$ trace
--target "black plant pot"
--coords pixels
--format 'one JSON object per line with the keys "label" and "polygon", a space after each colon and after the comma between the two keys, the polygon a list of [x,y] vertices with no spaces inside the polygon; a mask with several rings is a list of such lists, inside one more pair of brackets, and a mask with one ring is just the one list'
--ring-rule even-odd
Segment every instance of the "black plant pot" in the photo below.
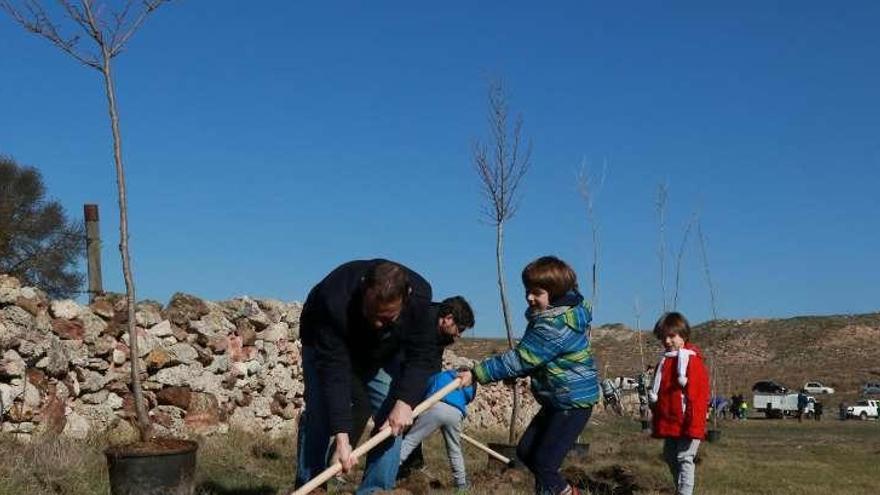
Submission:
{"label": "black plant pot", "polygon": [[720,430],[716,430],[710,429],[707,434],[707,438],[708,442],[712,442],[713,443],[719,441],[721,438],[722,431]]}
{"label": "black plant pot", "polygon": [[164,439],[146,444],[134,444],[108,448],[105,452],[107,460],[111,495],[192,495],[195,490],[195,478],[197,443],[189,440]]}

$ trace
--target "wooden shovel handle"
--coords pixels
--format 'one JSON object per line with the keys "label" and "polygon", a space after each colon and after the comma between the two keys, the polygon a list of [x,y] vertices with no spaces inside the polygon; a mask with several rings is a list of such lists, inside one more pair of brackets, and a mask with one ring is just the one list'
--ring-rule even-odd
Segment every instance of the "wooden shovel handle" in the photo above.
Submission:
{"label": "wooden shovel handle", "polygon": [[[298,489],[293,492],[292,495],[305,495],[326,482],[338,473],[342,468],[341,462],[337,461],[314,478]],[[438,402],[450,393],[460,387],[461,382],[461,378],[457,378],[416,406],[413,411],[413,418],[415,418]],[[352,451],[351,455],[359,457],[367,453],[377,445],[381,443],[391,435],[391,429],[387,427],[381,430],[362,444]]]}
{"label": "wooden shovel handle", "polygon": [[486,445],[461,432],[460,437],[474,446],[508,466],[512,466],[513,461],[507,457],[490,448]]}

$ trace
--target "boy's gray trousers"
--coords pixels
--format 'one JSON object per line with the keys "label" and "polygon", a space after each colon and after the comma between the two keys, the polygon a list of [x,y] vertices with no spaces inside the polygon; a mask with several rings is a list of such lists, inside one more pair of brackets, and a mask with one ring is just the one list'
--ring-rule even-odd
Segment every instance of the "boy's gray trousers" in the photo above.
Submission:
{"label": "boy's gray trousers", "polygon": [[453,476],[454,482],[457,488],[465,488],[467,484],[464,458],[462,453],[460,436],[463,414],[459,409],[443,402],[439,402],[419,416],[403,439],[400,455],[401,462],[405,461],[412,451],[426,438],[438,428],[442,430],[448,457]]}

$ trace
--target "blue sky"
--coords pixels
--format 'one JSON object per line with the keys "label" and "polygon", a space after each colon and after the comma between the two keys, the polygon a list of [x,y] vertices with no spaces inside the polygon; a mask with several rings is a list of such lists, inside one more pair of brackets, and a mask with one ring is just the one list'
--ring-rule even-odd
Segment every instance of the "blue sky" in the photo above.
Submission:
{"label": "blue sky", "polygon": [[[502,335],[494,256],[494,229],[479,218],[482,199],[470,152],[472,140],[486,135],[486,78],[500,75],[534,145],[532,170],[523,182],[520,212],[506,225],[506,270],[516,329],[522,330],[524,305],[518,273],[529,260],[556,253],[576,267],[589,294],[590,230],[574,178],[583,161],[596,173],[607,163],[607,178],[594,206],[600,224],[601,272],[596,321],[634,323],[634,303],[638,299],[645,327],[661,312],[655,200],[658,183],[668,182],[668,253],[675,254],[689,216],[700,210],[722,318],[877,311],[880,292],[878,189],[880,182],[880,5],[875,2],[737,2],[723,6],[697,2],[604,4],[593,2],[401,2],[241,2],[229,1],[172,2],[155,13],[115,62],[130,199],[131,242],[139,297],[166,301],[177,290],[216,300],[244,294],[299,301],[326,272],[345,260],[380,256],[402,261],[431,280],[437,298],[461,293],[476,306],[478,336]],[[78,216],[84,202],[99,202],[103,219],[105,288],[123,291],[119,258],[115,188],[106,105],[99,76],[3,17],[0,21],[0,152],[42,170],[51,194]],[[695,243],[685,250],[679,308],[695,322],[712,314]]]}

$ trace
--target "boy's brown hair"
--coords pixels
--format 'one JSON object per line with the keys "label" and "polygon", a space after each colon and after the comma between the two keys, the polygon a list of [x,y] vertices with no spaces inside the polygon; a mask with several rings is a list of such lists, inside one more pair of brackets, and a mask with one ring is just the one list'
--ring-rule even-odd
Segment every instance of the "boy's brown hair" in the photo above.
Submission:
{"label": "boy's brown hair", "polygon": [[533,261],[524,268],[522,274],[523,285],[527,290],[531,288],[540,288],[547,291],[551,301],[564,295],[568,292],[577,288],[577,281],[575,272],[562,260],[554,256],[544,256]]}
{"label": "boy's brown hair", "polygon": [[658,340],[663,340],[667,334],[679,335],[685,342],[690,341],[690,326],[686,318],[680,312],[667,312],[660,317],[654,326],[653,333]]}

